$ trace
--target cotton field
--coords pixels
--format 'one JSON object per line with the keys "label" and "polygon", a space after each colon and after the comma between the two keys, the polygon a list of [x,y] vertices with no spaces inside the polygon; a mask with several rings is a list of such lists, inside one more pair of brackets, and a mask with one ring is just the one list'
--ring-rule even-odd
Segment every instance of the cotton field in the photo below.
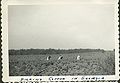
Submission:
{"label": "cotton field", "polygon": [[[64,76],[87,75],[114,75],[115,73],[115,55],[114,51],[106,51],[104,52],[90,52],[78,53],[60,54],[55,54],[49,55],[51,54],[45,55],[9,55],[9,75],[12,76]],[[61,57],[59,56],[63,56],[62,57],[61,59],[57,59]],[[50,55],[50,58],[46,58],[49,57]],[[79,55],[79,59],[78,57]]]}

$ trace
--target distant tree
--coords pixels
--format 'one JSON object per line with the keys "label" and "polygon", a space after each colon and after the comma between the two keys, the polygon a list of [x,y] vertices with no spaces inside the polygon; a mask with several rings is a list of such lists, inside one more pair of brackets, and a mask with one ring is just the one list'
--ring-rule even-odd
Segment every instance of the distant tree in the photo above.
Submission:
{"label": "distant tree", "polygon": [[51,49],[53,48],[45,49],[34,49],[30,48],[32,49],[26,49],[14,50],[16,49],[9,50],[9,54],[12,55],[36,55],[45,54],[43,55],[50,54],[64,54],[75,53],[88,52],[104,52],[104,50],[102,49]]}
{"label": "distant tree", "polygon": [[112,50],[115,51],[115,49]]}

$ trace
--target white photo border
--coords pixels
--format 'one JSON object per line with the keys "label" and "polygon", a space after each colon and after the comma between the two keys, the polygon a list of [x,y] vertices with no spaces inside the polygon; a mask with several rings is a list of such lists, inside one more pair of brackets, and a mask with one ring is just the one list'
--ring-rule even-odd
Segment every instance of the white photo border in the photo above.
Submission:
{"label": "white photo border", "polygon": [[[91,78],[96,77],[100,78],[101,81],[108,80],[119,80],[119,39],[118,41],[119,36],[118,33],[119,35],[118,27],[119,23],[118,22],[119,18],[118,20],[118,0],[103,0],[105,1],[101,0],[95,0],[97,1],[93,0],[94,1],[86,0],[80,0],[82,1],[77,0],[73,1],[75,0],[66,1],[68,0],[65,1],[61,0],[63,1],[57,0],[49,0],[51,1],[47,0],[44,1],[32,0],[27,1],[29,0],[2,0],[2,66],[3,68],[2,70],[3,74],[2,72],[3,79],[2,77],[3,82],[18,82],[22,80],[23,79],[42,79],[42,81],[61,81],[65,82],[63,81],[100,81],[95,79],[94,80],[92,79]],[[8,6],[11,5],[47,5],[45,4],[50,4],[54,5],[61,4],[110,4],[114,5],[114,8],[115,12],[114,10],[115,18],[114,16],[115,32],[115,75],[98,75],[76,76],[9,76],[9,64],[8,47]],[[89,78],[91,79],[84,79],[84,80],[81,78]],[[62,80],[63,77],[66,80]],[[56,78],[62,78],[61,79],[59,79]],[[55,80],[55,78],[57,79],[58,80]],[[105,77],[104,78],[104,79],[101,78]]]}

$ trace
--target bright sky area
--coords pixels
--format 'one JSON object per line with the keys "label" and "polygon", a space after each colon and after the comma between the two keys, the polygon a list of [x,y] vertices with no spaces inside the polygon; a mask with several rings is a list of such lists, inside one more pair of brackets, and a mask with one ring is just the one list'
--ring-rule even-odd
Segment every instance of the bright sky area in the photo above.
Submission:
{"label": "bright sky area", "polygon": [[98,5],[93,4],[89,5],[87,4],[82,5],[66,4],[55,5],[49,4],[50,5],[29,6],[31,5],[21,6],[9,6],[9,26],[8,24],[9,32],[9,49],[14,49],[33,48],[90,48],[94,49],[98,48],[105,49],[114,49],[114,41],[115,43],[114,34],[114,29],[115,31],[114,22],[114,10],[113,5],[102,5],[104,4]]}

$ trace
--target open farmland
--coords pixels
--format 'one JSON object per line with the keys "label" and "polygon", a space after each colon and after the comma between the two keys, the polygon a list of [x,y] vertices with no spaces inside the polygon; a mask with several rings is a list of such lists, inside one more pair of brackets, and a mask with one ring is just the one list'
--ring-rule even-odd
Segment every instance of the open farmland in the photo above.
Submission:
{"label": "open farmland", "polygon": [[[63,55],[63,59],[59,60],[57,60],[60,55],[61,54],[56,54],[38,55],[10,55],[9,58],[9,75],[12,76],[58,76],[67,75],[65,76],[72,75],[114,75],[115,73],[115,53],[112,51],[107,51],[103,52],[90,52],[76,53],[62,54]],[[47,61],[46,58],[46,57],[50,55],[51,57],[51,59]],[[81,57],[81,59],[79,60],[76,59],[79,54]]]}

